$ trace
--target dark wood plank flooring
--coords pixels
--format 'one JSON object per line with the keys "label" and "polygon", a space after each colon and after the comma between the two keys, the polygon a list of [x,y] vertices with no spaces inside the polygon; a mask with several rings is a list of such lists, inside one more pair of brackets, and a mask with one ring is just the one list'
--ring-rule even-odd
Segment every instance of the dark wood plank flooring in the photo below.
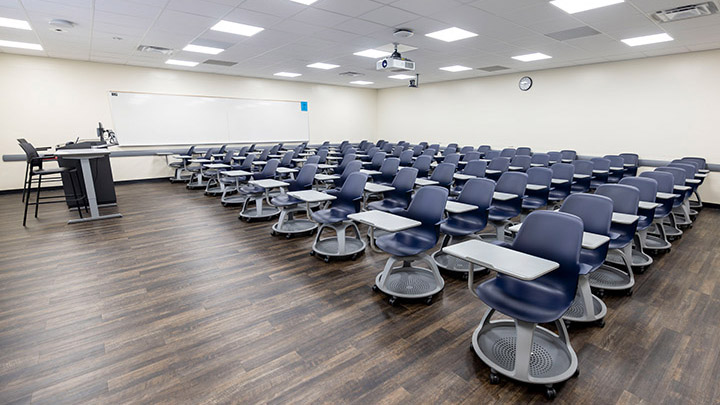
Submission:
{"label": "dark wood plank flooring", "polygon": [[[121,219],[71,225],[65,222],[75,215],[59,205],[41,206],[39,221],[31,218],[23,229],[20,195],[0,195],[0,403],[363,403],[514,403],[545,402],[542,389],[504,380],[500,385],[489,385],[488,369],[470,349],[471,335],[486,307],[468,292],[464,281],[447,278],[445,290],[431,306],[407,303],[391,308],[385,296],[371,292],[375,275],[381,271],[387,256],[368,251],[356,261],[325,263],[308,255],[312,240],[308,237],[289,240],[270,236],[270,222],[246,223],[237,220],[238,209],[222,208],[218,200],[176,184],[157,182],[117,186]],[[720,403],[720,238],[720,212],[705,208],[693,228],[638,279],[634,296],[606,296],[609,312],[605,329],[592,327],[571,329],[572,342],[579,358],[581,375],[560,387],[557,403]]]}

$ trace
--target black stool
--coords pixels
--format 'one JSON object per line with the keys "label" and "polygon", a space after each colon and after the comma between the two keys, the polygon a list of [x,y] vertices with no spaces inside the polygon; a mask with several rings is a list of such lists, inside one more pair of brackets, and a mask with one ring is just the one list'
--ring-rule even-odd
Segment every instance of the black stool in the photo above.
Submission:
{"label": "black stool", "polygon": [[[43,168],[43,161],[51,160],[49,156],[39,156],[35,148],[29,142],[19,142],[26,155],[27,162],[26,175],[23,192],[23,199],[25,203],[23,222],[23,226],[26,226],[27,213],[29,205],[35,205],[35,218],[37,218],[40,204],[60,203],[72,201],[76,203],[76,208],[81,219],[82,217],[81,205],[87,207],[84,195],[78,195],[75,185],[76,180],[81,185],[78,170],[74,168],[59,167],[55,168]],[[62,174],[68,174],[73,193],[72,198],[66,194],[40,197],[43,176],[52,176],[44,181],[53,183],[62,182]],[[35,202],[30,202],[34,177],[37,177],[37,189]],[[52,201],[41,201],[42,199],[50,200]]]}

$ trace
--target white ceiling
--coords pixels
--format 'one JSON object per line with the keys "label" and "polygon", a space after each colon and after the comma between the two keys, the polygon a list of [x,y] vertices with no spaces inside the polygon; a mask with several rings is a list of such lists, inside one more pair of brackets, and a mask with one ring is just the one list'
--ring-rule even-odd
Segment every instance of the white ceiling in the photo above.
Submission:
{"label": "white ceiling", "polygon": [[[34,30],[28,31],[0,27],[0,40],[41,43],[45,51],[0,48],[0,52],[16,53],[100,62],[320,83],[347,85],[353,80],[374,81],[374,88],[405,86],[407,82],[386,78],[393,73],[375,71],[375,60],[352,55],[358,51],[382,46],[394,41],[393,31],[400,27],[412,29],[416,35],[400,42],[419,49],[402,54],[416,62],[423,83],[637,58],[720,48],[720,14],[665,24],[656,23],[649,15],[658,10],[695,3],[700,0],[628,0],[624,3],[570,15],[543,0],[320,0],[309,6],[286,0],[0,0],[0,17],[28,20]],[[136,51],[139,44],[166,47],[177,50],[171,58],[201,62],[210,59],[237,62],[236,66],[228,67],[201,64],[193,68],[169,66],[164,63],[168,57]],[[208,30],[221,19],[266,28],[250,38]],[[449,43],[430,38],[424,34],[453,26],[474,32],[479,36]],[[669,33],[675,41],[638,47],[628,47],[619,39],[662,33]],[[602,34],[563,41],[554,40],[545,34],[584,26],[592,27]],[[206,45],[217,44],[228,48],[219,55],[207,55],[180,50],[190,42]],[[72,21],[78,24],[67,33],[50,32],[48,21],[58,18]],[[533,62],[519,62],[510,57],[535,52],[551,55],[552,59]],[[340,68],[325,71],[305,67],[314,61],[338,64]],[[465,65],[476,69],[457,73],[445,72],[437,68],[451,65]],[[502,64],[511,69],[489,74],[476,68]],[[295,79],[279,79],[272,74],[280,71],[303,73]],[[338,75],[346,70],[364,73],[360,78],[349,78]]]}

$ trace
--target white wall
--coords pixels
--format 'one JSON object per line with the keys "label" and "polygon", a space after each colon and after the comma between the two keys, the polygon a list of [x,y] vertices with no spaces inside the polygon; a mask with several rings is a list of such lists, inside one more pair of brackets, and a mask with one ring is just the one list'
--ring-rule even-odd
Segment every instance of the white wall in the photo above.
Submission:
{"label": "white wall", "polygon": [[[518,81],[525,74],[516,74],[421,85],[419,89],[399,88],[380,90],[378,98],[378,126],[380,138],[394,132],[389,130],[402,128],[402,138],[408,141],[432,141],[444,144],[453,141],[463,145],[489,144],[496,148],[515,146],[529,146],[538,151],[574,149],[584,156],[636,152],[644,159],[670,160],[684,156],[703,156],[711,163],[720,163],[717,116],[720,99],[720,51],[709,51],[653,58],[540,71],[528,73],[534,81],[532,89],[524,93],[518,89]],[[712,173],[701,189],[706,200],[720,203],[720,180]]]}
{"label": "white wall", "polygon": [[[49,146],[80,138],[95,139],[95,129],[99,120],[108,128],[113,128],[108,97],[109,90],[266,99],[307,100],[309,104],[311,142],[369,138],[375,137],[377,90],[301,83],[279,80],[268,80],[189,72],[105,64],[5,54],[0,54],[0,154],[23,154],[15,139],[25,138],[35,145]],[[161,177],[171,174],[161,157],[123,157],[111,159],[115,180]],[[0,190],[21,188],[25,165],[20,162],[0,162]],[[142,148],[115,148],[112,150],[136,150]]]}

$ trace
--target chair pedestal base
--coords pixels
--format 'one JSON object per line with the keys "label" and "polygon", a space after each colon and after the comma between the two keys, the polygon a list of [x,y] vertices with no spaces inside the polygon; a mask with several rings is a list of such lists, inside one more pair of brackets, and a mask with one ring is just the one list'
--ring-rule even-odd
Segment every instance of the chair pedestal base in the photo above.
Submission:
{"label": "chair pedestal base", "polygon": [[632,255],[632,251],[631,243],[621,249],[613,249],[608,252],[608,257],[612,253],[620,252],[620,257],[625,265],[627,272],[606,264],[604,264],[596,270],[589,274],[589,283],[592,288],[604,290],[626,290],[630,293],[634,284],[634,276],[631,265]]}
{"label": "chair pedestal base", "polygon": [[[653,258],[643,252],[636,249],[632,249],[632,260],[632,267],[635,269],[642,269],[648,266],[653,263]],[[621,256],[618,252],[609,251],[607,255],[606,262],[611,263],[615,265],[623,266],[624,262]]]}
{"label": "chair pedestal base", "polygon": [[197,189],[204,188],[207,186],[207,182],[200,173],[193,173],[193,174],[189,183],[185,186],[189,189]]}
{"label": "chair pedestal base", "polygon": [[591,293],[590,280],[589,274],[579,275],[578,284],[578,288],[575,299],[568,310],[563,316],[563,320],[573,322],[580,322],[585,323],[602,321],[607,313],[607,307],[601,299]]}
{"label": "chair pedestal base", "polygon": [[295,213],[305,211],[305,208],[294,207],[286,207],[282,208],[278,221],[278,222],[272,225],[273,235],[281,234],[289,237],[296,234],[311,233],[320,226],[315,222],[309,219],[297,219],[294,217]]}
{"label": "chair pedestal base", "polygon": [[[435,252],[431,255],[432,259],[437,267],[441,270],[462,277],[466,279],[471,267],[471,263],[447,254],[442,251],[443,248],[451,244],[456,237],[445,235],[441,249]],[[475,275],[482,275],[487,274],[489,270],[476,264],[473,268]],[[460,241],[471,238],[473,236],[463,236],[458,238]]]}
{"label": "chair pedestal base", "polygon": [[[422,255],[403,257],[390,257],[386,263],[384,270],[376,276],[375,285],[373,288],[391,296],[391,304],[393,304],[397,298],[412,299],[421,299],[426,298],[428,305],[431,301],[433,296],[444,288],[444,281],[436,265],[429,255],[423,254]],[[412,262],[420,260],[428,264],[429,268],[413,267]],[[394,267],[396,262],[401,262],[402,266],[398,267]]]}
{"label": "chair pedestal base", "polygon": [[281,211],[277,208],[272,206],[267,207],[263,205],[265,197],[262,195],[258,196],[254,196],[255,208],[248,208],[247,203],[252,197],[247,198],[242,210],[239,215],[239,219],[244,219],[248,221],[256,219],[270,219],[276,215]]}
{"label": "chair pedestal base", "polygon": [[472,341],[473,347],[478,357],[492,369],[492,374],[498,373],[515,380],[533,384],[542,384],[551,388],[553,384],[565,381],[572,377],[577,370],[578,360],[568,338],[566,327],[562,321],[555,321],[559,334],[554,333],[547,329],[531,323],[514,320],[501,320],[489,321],[494,309],[488,309],[481,323],[473,333]]}
{"label": "chair pedestal base", "polygon": [[181,168],[175,170],[175,172],[174,176],[169,178],[170,183],[181,182],[187,182],[191,180],[192,174]]}
{"label": "chair pedestal base", "polygon": [[[320,256],[324,258],[327,263],[331,257],[338,258],[347,258],[356,259],[361,252],[365,250],[366,244],[360,235],[359,228],[351,221],[343,221],[345,222],[334,224],[322,224],[319,228],[312,249],[311,254]],[[323,230],[328,228],[333,229],[337,235],[333,237],[321,238]],[[348,237],[346,232],[349,227],[355,231],[356,237]]]}

